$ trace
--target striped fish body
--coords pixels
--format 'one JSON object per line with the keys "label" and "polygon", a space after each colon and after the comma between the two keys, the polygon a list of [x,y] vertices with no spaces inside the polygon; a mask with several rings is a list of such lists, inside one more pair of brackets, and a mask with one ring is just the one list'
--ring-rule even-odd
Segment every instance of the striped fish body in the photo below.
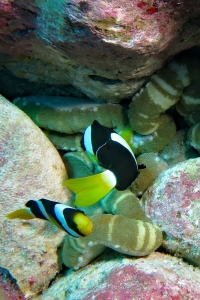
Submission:
{"label": "striped fish body", "polygon": [[26,208],[17,210],[6,216],[9,219],[19,218],[22,219],[30,219],[37,218],[49,221],[59,228],[76,238],[90,234],[92,230],[92,222],[89,217],[86,216],[83,211],[74,208],[58,202],[52,201],[45,199],[38,200],[29,200],[26,204]]}
{"label": "striped fish body", "polygon": [[119,135],[115,131],[100,124],[95,120],[92,125],[88,127],[85,131],[82,144],[84,149],[91,154],[96,156],[98,161],[100,165],[106,169],[111,171],[115,175],[116,179],[116,184],[115,188],[119,190],[124,190],[128,188],[136,178],[138,174],[138,168],[136,160],[134,155],[130,147],[126,141]]}
{"label": "striped fish body", "polygon": [[134,154],[126,141],[119,135],[115,131],[100,124],[95,120],[91,126],[87,127],[84,133],[82,141],[82,146],[90,158],[106,169],[106,170],[101,173],[86,177],[71,179],[64,182],[64,185],[76,194],[75,205],[78,206],[88,206],[93,204],[100,200],[114,188],[114,187],[119,190],[124,190],[129,187],[138,175],[138,166]]}

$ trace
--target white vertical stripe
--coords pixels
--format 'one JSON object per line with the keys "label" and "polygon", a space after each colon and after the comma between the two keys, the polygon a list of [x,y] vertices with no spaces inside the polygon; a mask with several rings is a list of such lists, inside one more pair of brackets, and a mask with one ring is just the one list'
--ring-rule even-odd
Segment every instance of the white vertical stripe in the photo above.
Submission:
{"label": "white vertical stripe", "polygon": [[147,224],[140,220],[137,220],[137,224],[138,232],[136,244],[135,243],[134,250],[136,251],[140,251],[143,247],[145,242],[146,234],[146,229],[144,225],[145,224]]}
{"label": "white vertical stripe", "polygon": [[111,138],[112,140],[117,142],[119,143],[127,149],[132,155],[135,160],[136,164],[137,164],[135,157],[130,147],[126,141],[119,135],[116,133],[111,133]]}
{"label": "white vertical stripe", "polygon": [[36,201],[39,208],[39,209],[45,217],[46,219],[50,221],[47,213],[46,212],[45,208],[41,201],[39,200],[40,201]]}
{"label": "white vertical stripe", "polygon": [[168,83],[159,76],[158,75],[154,75],[152,78],[154,82],[155,82],[161,86],[159,87],[162,87],[165,91],[171,95],[175,96],[179,95],[178,96],[180,95],[180,91]]}
{"label": "white vertical stripe", "polygon": [[148,243],[145,248],[146,251],[148,252],[152,250],[155,246],[156,244],[157,234],[156,234],[157,232],[156,225],[154,225],[150,223],[146,222],[147,227],[148,225],[149,233],[149,239]]}
{"label": "white vertical stripe", "polygon": [[[63,212],[64,209],[68,207],[67,206],[63,204],[56,204],[54,208],[55,216],[56,214],[57,219],[61,222],[62,226],[67,232],[75,237],[79,237],[81,236],[74,231],[74,230],[69,227],[64,217]],[[69,208],[72,209],[74,208]]]}
{"label": "white vertical stripe", "polygon": [[94,154],[92,145],[91,136],[91,126],[87,127],[84,133],[84,144],[86,149],[89,153]]}

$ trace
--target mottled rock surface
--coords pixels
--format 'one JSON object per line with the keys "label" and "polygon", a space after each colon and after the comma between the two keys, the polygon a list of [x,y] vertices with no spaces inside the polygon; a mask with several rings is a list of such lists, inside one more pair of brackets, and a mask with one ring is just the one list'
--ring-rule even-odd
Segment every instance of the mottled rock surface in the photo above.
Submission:
{"label": "mottled rock surface", "polygon": [[48,286],[51,279],[55,276],[59,269],[57,254],[57,249],[61,243],[65,233],[49,223],[38,219],[29,221],[13,220],[6,219],[5,215],[16,209],[23,207],[26,202],[30,199],[37,199],[44,198],[57,200],[61,202],[66,202],[70,204],[70,194],[61,184],[68,177],[63,163],[59,155],[53,146],[38,127],[32,122],[30,118],[14,105],[1,96],[0,103],[0,176],[0,208],[1,212],[0,221],[0,237],[1,241],[0,248],[0,266],[9,270],[11,274],[17,281],[17,283],[24,294],[28,298]]}
{"label": "mottled rock surface", "polygon": [[14,280],[6,269],[0,267],[0,299],[3,300],[25,300],[24,294],[22,293],[17,284],[15,278]]}
{"label": "mottled rock surface", "polygon": [[166,249],[168,251],[191,262],[200,266],[200,185],[200,158],[195,158],[184,161],[165,171],[160,175],[158,177],[154,183],[147,191],[142,198],[144,206],[145,212],[151,220],[162,228],[166,235],[163,245]]}
{"label": "mottled rock surface", "polygon": [[151,254],[146,258],[133,259],[121,255],[117,255],[112,252],[111,254],[105,253],[102,257],[85,268],[75,272],[71,271],[67,271],[57,282],[53,283],[47,292],[35,299],[38,300],[75,300],[110,299],[129,300],[136,299],[141,300],[164,299],[173,300],[200,299],[199,285],[200,279],[200,270],[188,265],[177,258],[156,252]]}
{"label": "mottled rock surface", "polygon": [[0,3],[1,26],[0,31],[0,63],[1,75],[5,82],[9,75],[14,76],[13,82],[16,83],[15,76],[22,79],[51,85],[55,87],[60,87],[72,85],[94,99],[100,99],[111,102],[117,102],[132,95],[144,82],[147,77],[158,69],[170,58],[181,51],[199,44],[200,26],[199,28],[200,0],[184,1],[173,0],[169,1],[151,1],[129,0],[94,1],[90,0],[86,1],[74,0],[70,1],[62,0],[57,2],[51,1],[28,1],[22,0],[15,2],[8,0]]}

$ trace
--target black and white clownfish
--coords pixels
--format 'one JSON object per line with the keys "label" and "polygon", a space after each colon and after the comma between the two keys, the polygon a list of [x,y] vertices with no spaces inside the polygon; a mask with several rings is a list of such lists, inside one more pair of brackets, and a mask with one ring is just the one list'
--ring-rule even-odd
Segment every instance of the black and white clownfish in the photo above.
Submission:
{"label": "black and white clownfish", "polygon": [[95,120],[91,126],[87,127],[83,135],[82,144],[83,148],[89,156],[95,156],[99,165],[106,169],[104,172],[90,176],[81,178],[71,179],[64,182],[64,186],[66,186],[76,194],[75,205],[80,206],[88,206],[94,204],[106,195],[109,191],[115,187],[118,190],[122,191],[128,188],[136,178],[138,174],[138,166],[134,155],[129,145],[124,138],[115,132],[114,130],[102,125],[97,121]]}
{"label": "black and white clownfish", "polygon": [[77,238],[82,236],[86,236],[90,234],[92,230],[93,225],[91,219],[87,216],[80,210],[66,205],[61,203],[45,199],[38,200],[30,200],[25,204],[26,208],[19,209],[5,216],[9,219],[13,219],[17,218],[27,220],[37,218],[49,221],[60,229]]}

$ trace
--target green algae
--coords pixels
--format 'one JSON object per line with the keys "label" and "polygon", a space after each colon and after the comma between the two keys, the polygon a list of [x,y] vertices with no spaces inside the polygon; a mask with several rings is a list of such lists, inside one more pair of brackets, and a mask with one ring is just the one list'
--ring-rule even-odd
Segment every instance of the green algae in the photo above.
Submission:
{"label": "green algae", "polygon": [[61,37],[65,40],[67,37],[66,38],[65,27],[65,17],[64,13],[66,4],[66,0],[56,0],[58,1],[47,0],[45,1],[35,0],[35,3],[37,7],[41,10],[39,14],[37,16],[37,23],[38,27],[42,30],[43,38],[44,40],[47,36],[54,37],[52,36]]}

